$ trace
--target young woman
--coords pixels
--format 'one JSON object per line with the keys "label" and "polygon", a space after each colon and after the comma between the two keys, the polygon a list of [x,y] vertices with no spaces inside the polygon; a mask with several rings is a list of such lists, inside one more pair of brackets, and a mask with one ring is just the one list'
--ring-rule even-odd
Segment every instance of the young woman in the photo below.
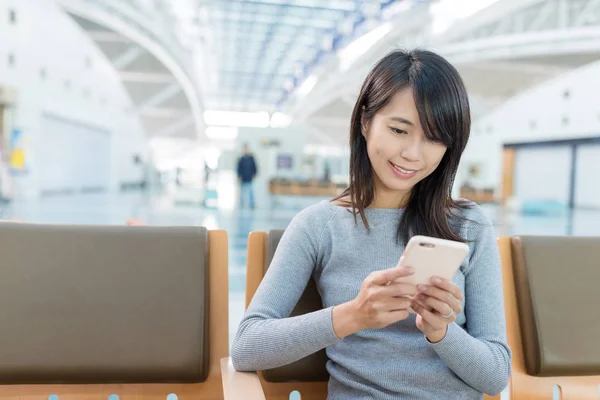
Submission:
{"label": "young woman", "polygon": [[[451,199],[451,190],[458,165],[470,133],[470,114],[467,93],[458,72],[445,59],[429,51],[416,50],[410,52],[396,51],[383,58],[366,77],[352,116],[350,135],[351,157],[349,188],[338,198],[311,206],[297,215],[285,231],[272,262],[241,323],[232,350],[233,366],[240,371],[264,370],[291,363],[326,347],[329,359],[329,399],[481,399],[484,393],[496,395],[507,386],[511,368],[511,354],[506,338],[501,269],[495,234],[490,222],[474,203]],[[452,282],[433,278],[430,285],[418,286],[393,282],[412,273],[411,266],[396,267],[409,237],[419,234],[469,243],[470,251]],[[291,318],[290,314],[310,279],[315,279],[325,308],[320,311]]]}

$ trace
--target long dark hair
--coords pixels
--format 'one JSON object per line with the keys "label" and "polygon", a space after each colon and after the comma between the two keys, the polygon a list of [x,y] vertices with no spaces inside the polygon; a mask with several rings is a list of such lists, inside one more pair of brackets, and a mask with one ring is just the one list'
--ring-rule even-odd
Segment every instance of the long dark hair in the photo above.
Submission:
{"label": "long dark hair", "polygon": [[335,200],[348,197],[356,219],[359,213],[365,226],[370,229],[364,210],[374,201],[374,182],[372,166],[367,153],[367,145],[362,134],[363,127],[368,126],[377,112],[388,104],[398,91],[408,88],[412,89],[421,124],[427,137],[444,143],[447,149],[440,163],[433,173],[415,185],[411,192],[398,226],[398,240],[406,244],[412,235],[424,235],[464,242],[451,226],[451,222],[462,218],[460,210],[468,208],[468,203],[451,199],[451,193],[459,163],[469,137],[471,123],[468,96],[463,82],[457,70],[441,56],[429,51],[417,49],[411,51],[397,50],[390,53],[377,63],[366,78],[353,111],[350,129],[350,187]]}

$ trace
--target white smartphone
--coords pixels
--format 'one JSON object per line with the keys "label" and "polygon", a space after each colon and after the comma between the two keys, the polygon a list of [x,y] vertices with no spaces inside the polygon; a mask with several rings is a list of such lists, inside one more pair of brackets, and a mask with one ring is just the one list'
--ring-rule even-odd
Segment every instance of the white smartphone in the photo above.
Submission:
{"label": "white smartphone", "polygon": [[421,284],[431,284],[431,277],[438,276],[450,280],[453,278],[468,253],[469,249],[467,244],[454,241],[435,238],[424,236],[414,236],[409,241],[402,256],[399,261],[398,266],[402,265],[413,267],[415,271],[413,275],[409,277],[401,278],[398,281],[411,283],[416,285]]}

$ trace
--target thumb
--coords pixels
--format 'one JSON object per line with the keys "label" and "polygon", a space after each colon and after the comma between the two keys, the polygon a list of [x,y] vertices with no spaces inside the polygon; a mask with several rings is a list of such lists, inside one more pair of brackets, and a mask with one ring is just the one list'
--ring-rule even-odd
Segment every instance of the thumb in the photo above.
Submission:
{"label": "thumb", "polygon": [[399,266],[386,270],[380,271],[375,275],[374,280],[375,284],[383,285],[393,281],[400,278],[405,277],[411,276],[414,272],[414,268],[407,266]]}
{"label": "thumb", "polygon": [[417,315],[416,320],[416,325],[419,330],[423,331],[425,328],[425,324],[422,317],[419,315]]}

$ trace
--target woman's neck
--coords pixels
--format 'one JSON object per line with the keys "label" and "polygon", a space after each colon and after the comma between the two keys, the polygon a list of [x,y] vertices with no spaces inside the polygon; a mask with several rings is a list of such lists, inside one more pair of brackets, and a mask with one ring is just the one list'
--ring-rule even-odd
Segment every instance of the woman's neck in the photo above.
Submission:
{"label": "woman's neck", "polygon": [[[381,190],[376,186],[374,192],[374,199],[371,204],[367,206],[367,208],[378,209],[398,209],[406,207],[410,198],[410,191],[385,190]],[[352,198],[348,195],[331,202],[335,205],[344,207],[352,205]]]}
{"label": "woman's neck", "polygon": [[369,208],[382,208],[387,209],[402,208],[406,207],[411,192],[389,191],[375,190],[374,199]]}

